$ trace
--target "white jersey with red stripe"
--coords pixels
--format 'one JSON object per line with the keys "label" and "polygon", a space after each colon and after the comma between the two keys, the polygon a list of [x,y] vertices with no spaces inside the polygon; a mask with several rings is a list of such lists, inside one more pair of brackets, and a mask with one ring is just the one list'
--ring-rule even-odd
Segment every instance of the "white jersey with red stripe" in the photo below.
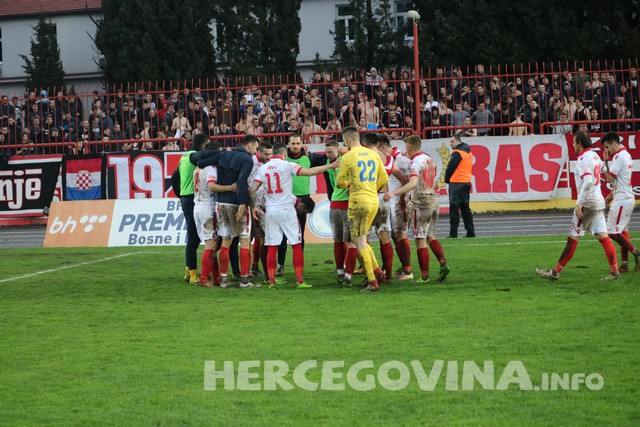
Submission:
{"label": "white jersey with red stripe", "polygon": [[216,201],[215,192],[211,191],[208,186],[208,182],[216,182],[217,178],[217,169],[213,166],[208,166],[203,169],[197,167],[194,171],[194,175],[193,179],[194,185],[194,206],[201,209],[213,211],[214,210]]}
{"label": "white jersey with red stripe", "polygon": [[582,206],[594,210],[600,210],[605,208],[605,200],[602,194],[600,185],[601,171],[603,163],[599,156],[588,147],[579,155],[574,171],[574,175],[578,196],[582,193],[585,177],[591,176],[593,180],[593,185],[584,194],[582,200]]}
{"label": "white jersey with red stripe", "polygon": [[[396,147],[392,156],[394,160],[394,164],[397,169],[403,174],[408,177],[410,168],[410,162],[409,158],[405,155],[399,152]],[[389,178],[388,187],[389,191],[394,191],[402,187],[402,183],[394,175],[390,175]]]}
{"label": "white jersey with red stripe", "polygon": [[280,206],[294,205],[297,199],[293,194],[293,176],[298,174],[302,168],[298,165],[292,162],[288,162],[282,157],[273,156],[270,161],[260,167],[254,179],[256,182],[260,182],[262,187],[265,187],[265,205],[267,209]]}
{"label": "white jersey with red stripe", "polygon": [[609,173],[616,179],[613,185],[614,200],[622,200],[633,199],[635,198],[631,182],[631,177],[633,169],[633,161],[631,156],[623,146],[608,162]]}

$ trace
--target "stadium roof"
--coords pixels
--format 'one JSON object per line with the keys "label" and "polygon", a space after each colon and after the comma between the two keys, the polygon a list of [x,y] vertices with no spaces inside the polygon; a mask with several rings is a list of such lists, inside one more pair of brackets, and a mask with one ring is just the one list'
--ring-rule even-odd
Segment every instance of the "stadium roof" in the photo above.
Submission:
{"label": "stadium roof", "polygon": [[14,17],[32,15],[38,15],[42,13],[51,15],[55,14],[81,12],[86,10],[95,11],[101,10],[101,0],[9,0],[0,0],[0,17]]}

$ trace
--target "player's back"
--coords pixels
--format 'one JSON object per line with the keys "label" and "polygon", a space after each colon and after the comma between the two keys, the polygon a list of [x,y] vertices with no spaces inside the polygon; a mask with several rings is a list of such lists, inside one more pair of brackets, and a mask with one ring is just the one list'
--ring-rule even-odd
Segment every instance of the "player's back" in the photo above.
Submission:
{"label": "player's back", "polygon": [[[374,151],[364,147],[359,146],[353,148],[343,156],[341,163],[341,173],[344,168],[347,174],[347,181],[349,182],[350,202],[355,202],[378,203],[378,188],[386,184],[387,176],[382,162],[379,155]],[[385,182],[379,182],[381,175],[384,175]]]}
{"label": "player's back", "polygon": [[422,152],[420,152],[411,158],[410,169],[410,176],[418,176],[418,181],[417,185],[412,192],[412,198],[414,202],[421,203],[428,205],[432,198],[436,194],[435,183],[437,172],[437,167],[435,161],[428,155]]}
{"label": "player's back", "polygon": [[586,149],[578,157],[574,173],[577,191],[580,193],[584,184],[584,178],[589,175],[593,178],[593,185],[585,196],[583,203],[584,207],[596,210],[605,208],[605,204],[600,185],[602,162],[599,156],[590,149]]}
{"label": "player's back", "polygon": [[215,167],[208,166],[203,169],[197,167],[194,171],[193,175],[194,189],[194,204],[198,207],[202,207],[207,209],[215,207],[216,198],[215,197],[215,193],[209,189],[208,184],[210,182],[215,182],[217,178],[217,171]]}
{"label": "player's back", "polygon": [[261,182],[263,187],[265,187],[265,206],[272,207],[284,205],[294,205],[296,198],[293,194],[293,175],[297,173],[302,167],[294,163],[288,162],[282,158],[276,157],[272,157],[270,161],[263,165],[258,172],[255,179]]}

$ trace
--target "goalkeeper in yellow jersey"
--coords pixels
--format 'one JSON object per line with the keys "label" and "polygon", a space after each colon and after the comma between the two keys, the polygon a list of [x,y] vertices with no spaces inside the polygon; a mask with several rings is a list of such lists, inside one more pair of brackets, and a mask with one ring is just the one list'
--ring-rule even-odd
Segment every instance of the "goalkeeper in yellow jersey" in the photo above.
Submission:
{"label": "goalkeeper in yellow jersey", "polygon": [[368,282],[365,291],[375,292],[379,290],[378,281],[385,277],[377,262],[373,251],[367,242],[367,235],[378,209],[379,203],[378,192],[388,183],[388,176],[379,155],[374,151],[360,145],[360,138],[357,128],[350,126],[343,130],[342,134],[346,147],[350,150],[342,158],[336,182],[337,188],[344,188],[349,187],[349,197],[348,220],[352,240],[363,263]]}

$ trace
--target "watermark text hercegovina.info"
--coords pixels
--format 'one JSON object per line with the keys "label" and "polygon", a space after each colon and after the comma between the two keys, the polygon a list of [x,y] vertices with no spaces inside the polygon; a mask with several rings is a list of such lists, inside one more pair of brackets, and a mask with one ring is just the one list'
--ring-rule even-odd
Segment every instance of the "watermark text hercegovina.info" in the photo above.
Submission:
{"label": "watermark text hercegovina.info", "polygon": [[447,390],[453,391],[498,390],[517,389],[527,391],[574,391],[583,390],[598,391],[604,387],[604,377],[598,373],[579,373],[545,372],[532,378],[522,361],[510,361],[500,369],[491,361],[484,361],[480,366],[474,361],[455,361],[436,360],[428,365],[416,359],[408,362],[392,360],[377,364],[370,359],[349,364],[339,360],[309,360],[293,365],[281,360],[226,361],[205,361],[204,372],[204,389],[209,391],[224,390],[267,391],[299,389],[309,391],[342,391],[348,389],[363,391],[378,389],[394,391],[402,390],[415,384],[423,391]]}

